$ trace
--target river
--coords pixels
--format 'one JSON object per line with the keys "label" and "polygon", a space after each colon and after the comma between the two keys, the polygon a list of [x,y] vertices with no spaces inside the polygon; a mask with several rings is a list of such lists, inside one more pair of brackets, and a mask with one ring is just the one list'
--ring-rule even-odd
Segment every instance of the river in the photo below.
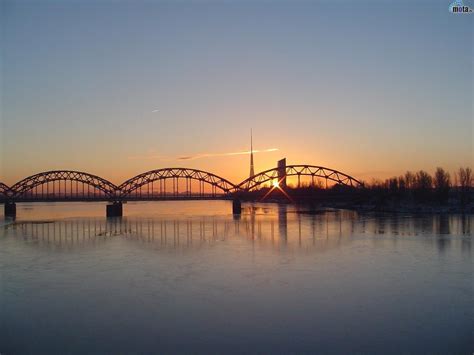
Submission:
{"label": "river", "polygon": [[302,209],[289,205],[265,204],[243,204],[242,216],[232,216],[230,201],[168,201],[125,204],[123,218],[106,219],[104,203],[70,203],[18,204],[16,221],[0,217],[0,354],[29,353],[290,353],[473,353],[474,298],[472,238],[474,215],[448,215],[374,214],[340,210],[328,210],[316,213],[300,213]]}

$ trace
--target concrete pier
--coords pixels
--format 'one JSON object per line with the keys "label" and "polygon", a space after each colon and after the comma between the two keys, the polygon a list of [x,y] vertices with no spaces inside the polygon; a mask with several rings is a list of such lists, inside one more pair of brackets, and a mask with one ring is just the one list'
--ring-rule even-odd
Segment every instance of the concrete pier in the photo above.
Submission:
{"label": "concrete pier", "polygon": [[5,202],[4,209],[4,215],[7,217],[15,217],[16,215],[16,204],[13,202]]}
{"label": "concrete pier", "polygon": [[241,206],[241,202],[240,200],[236,198],[237,199],[233,199],[232,210],[234,215],[235,214],[241,214],[242,207]]}
{"label": "concrete pier", "polygon": [[106,207],[106,216],[109,217],[122,217],[123,215],[123,206],[122,202],[115,202],[108,204]]}

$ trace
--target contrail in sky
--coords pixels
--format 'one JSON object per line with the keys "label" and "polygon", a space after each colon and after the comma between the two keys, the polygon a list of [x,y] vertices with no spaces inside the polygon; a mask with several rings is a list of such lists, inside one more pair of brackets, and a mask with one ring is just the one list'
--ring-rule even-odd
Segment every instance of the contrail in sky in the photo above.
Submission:
{"label": "contrail in sky", "polygon": [[[159,155],[155,154],[151,154],[140,156],[135,156],[129,157],[129,159],[138,160],[143,160],[154,159],[166,161],[183,160],[192,160],[210,157],[234,156],[239,155],[246,155],[250,154],[250,151],[237,151],[239,152],[219,153],[203,153],[191,155],[174,157],[164,156]],[[253,153],[262,153],[278,151],[278,148],[269,148],[271,149],[257,150],[253,150]]]}
{"label": "contrail in sky", "polygon": [[[181,160],[191,160],[203,158],[208,157],[229,156],[240,155],[247,155],[251,153],[250,151],[238,151],[240,152],[220,153],[205,153],[188,156],[181,156],[176,159]],[[278,151],[278,148],[269,148],[271,149],[259,150],[254,150],[253,153],[262,153],[269,152]]]}

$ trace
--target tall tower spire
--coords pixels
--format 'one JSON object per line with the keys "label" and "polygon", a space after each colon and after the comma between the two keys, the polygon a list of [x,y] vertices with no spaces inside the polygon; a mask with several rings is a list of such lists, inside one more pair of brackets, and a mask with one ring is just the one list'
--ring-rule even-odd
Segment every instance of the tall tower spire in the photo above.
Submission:
{"label": "tall tower spire", "polygon": [[251,130],[251,143],[250,160],[250,177],[254,176],[254,168],[253,151],[253,143],[252,132],[252,128]]}

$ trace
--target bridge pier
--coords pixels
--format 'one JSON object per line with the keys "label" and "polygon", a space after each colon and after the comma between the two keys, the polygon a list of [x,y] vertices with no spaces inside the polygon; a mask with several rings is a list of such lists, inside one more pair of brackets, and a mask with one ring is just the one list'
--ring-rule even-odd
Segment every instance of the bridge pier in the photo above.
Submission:
{"label": "bridge pier", "polygon": [[6,201],[4,207],[4,215],[7,217],[15,217],[16,215],[16,203]]}
{"label": "bridge pier", "polygon": [[106,208],[106,216],[109,217],[122,217],[123,215],[123,206],[122,202],[115,201],[112,203],[107,205]]}
{"label": "bridge pier", "polygon": [[234,197],[232,205],[232,210],[234,215],[236,214],[240,215],[242,210],[241,203],[240,199]]}

